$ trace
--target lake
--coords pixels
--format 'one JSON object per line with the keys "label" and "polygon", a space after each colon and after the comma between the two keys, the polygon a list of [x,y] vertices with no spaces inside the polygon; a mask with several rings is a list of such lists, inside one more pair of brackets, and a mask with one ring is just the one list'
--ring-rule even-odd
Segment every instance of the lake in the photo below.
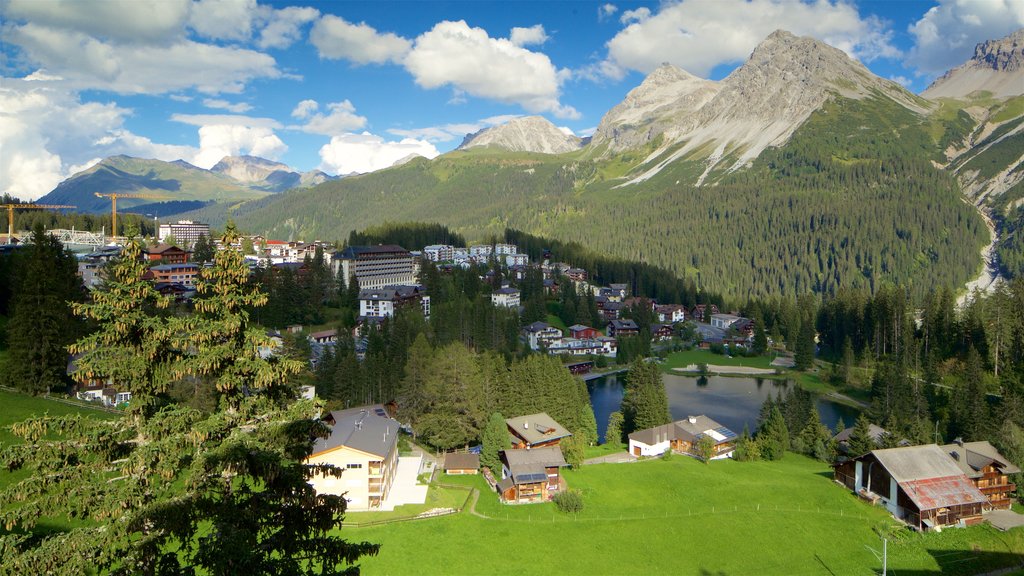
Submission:
{"label": "lake", "polygon": [[[752,433],[755,429],[761,405],[770,396],[774,397],[786,392],[793,383],[788,380],[766,379],[747,377],[711,376],[704,378],[665,374],[663,379],[673,420],[679,420],[691,415],[706,415],[739,434],[746,424]],[[597,424],[599,436],[603,441],[609,415],[620,408],[623,394],[624,374],[606,376],[589,381],[588,388]],[[847,426],[852,425],[859,413],[858,409],[820,397],[816,400],[821,421],[833,431],[840,417]]]}

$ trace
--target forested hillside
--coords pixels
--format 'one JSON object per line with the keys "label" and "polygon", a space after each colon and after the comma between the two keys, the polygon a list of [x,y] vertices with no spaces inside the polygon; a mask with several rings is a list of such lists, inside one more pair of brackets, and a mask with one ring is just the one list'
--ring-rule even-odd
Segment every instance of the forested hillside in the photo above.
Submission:
{"label": "forested hillside", "polygon": [[935,165],[946,130],[932,118],[920,116],[887,98],[835,99],[813,115],[783,148],[768,150],[747,169],[706,179],[700,187],[692,185],[704,169],[698,160],[674,162],[648,180],[624,187],[622,176],[658,162],[637,150],[602,160],[591,159],[585,151],[561,156],[490,151],[453,152],[431,161],[418,159],[403,166],[247,204],[233,214],[243,228],[277,237],[343,239],[353,230],[384,221],[415,220],[445,223],[471,239],[500,235],[506,227],[582,244],[593,250],[628,259],[651,263],[695,279],[701,288],[740,298],[769,294],[832,293],[839,287],[873,288],[886,281],[908,285],[919,295],[936,285],[959,285],[978,270],[978,251],[986,239],[983,221],[961,198],[955,179]]}

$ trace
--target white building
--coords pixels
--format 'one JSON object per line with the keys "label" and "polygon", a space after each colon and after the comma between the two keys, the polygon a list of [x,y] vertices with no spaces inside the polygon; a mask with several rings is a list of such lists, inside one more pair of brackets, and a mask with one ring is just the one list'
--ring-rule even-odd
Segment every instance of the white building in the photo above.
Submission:
{"label": "white building", "polygon": [[504,287],[492,292],[491,296],[492,304],[499,307],[515,308],[520,306],[520,292],[518,289],[509,287]]}
{"label": "white building", "polygon": [[335,255],[332,265],[336,275],[340,275],[347,288],[354,279],[360,289],[375,289],[400,285],[416,285],[414,259],[408,251],[396,245],[380,245],[378,246],[350,246]]}
{"label": "white building", "polygon": [[506,265],[510,267],[517,266],[526,266],[529,262],[529,257],[525,254],[521,254],[515,253],[511,254],[505,255],[505,261]]}
{"label": "white building", "polygon": [[191,246],[197,241],[200,236],[206,236],[208,240],[210,236],[209,225],[191,221],[192,220],[181,220],[176,223],[160,224],[158,230],[158,240],[163,243],[168,236],[172,236],[183,246]]}
{"label": "white building", "polygon": [[494,245],[493,250],[494,255],[512,255],[518,253],[518,247],[513,244],[506,244],[500,243]]}
{"label": "white building", "polygon": [[526,336],[529,347],[533,350],[539,350],[543,347],[548,347],[562,338],[563,334],[561,330],[543,322],[537,321],[525,327],[523,330]]}
{"label": "white building", "polygon": [[712,314],[711,319],[711,325],[716,328],[727,329],[736,322],[742,319],[742,317],[730,314]]}
{"label": "white building", "polygon": [[393,317],[397,309],[407,306],[420,306],[425,317],[430,318],[430,297],[425,295],[420,286],[388,286],[380,289],[367,289],[361,290],[359,296],[360,310],[359,317],[364,318],[382,318]]}
{"label": "white building", "polygon": [[469,257],[477,260],[485,260],[490,257],[493,252],[494,247],[491,245],[475,245],[469,247],[468,254]]}
{"label": "white building", "polygon": [[425,247],[422,252],[424,258],[434,262],[446,262],[454,260],[454,247],[449,245],[431,245]]}

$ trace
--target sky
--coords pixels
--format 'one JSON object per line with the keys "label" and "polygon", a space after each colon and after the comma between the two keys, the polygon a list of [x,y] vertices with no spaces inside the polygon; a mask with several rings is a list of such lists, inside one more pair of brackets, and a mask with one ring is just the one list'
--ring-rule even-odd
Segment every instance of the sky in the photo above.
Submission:
{"label": "sky", "polygon": [[587,137],[607,111],[665,61],[698,76],[719,80],[741,65],[758,43],[777,28],[820,39],[845,51],[877,74],[919,93],[937,76],[969,59],[976,43],[1002,37],[1024,26],[1024,0],[680,0],[657,2],[402,1],[262,2],[255,0],[0,0],[0,191],[27,200],[40,198],[63,180],[109,156],[119,154],[170,161],[180,159],[208,169],[224,156],[248,154],[279,161],[302,171],[319,169],[334,175],[383,169],[411,153],[433,157],[456,148],[466,134],[524,115],[542,115],[567,132]]}

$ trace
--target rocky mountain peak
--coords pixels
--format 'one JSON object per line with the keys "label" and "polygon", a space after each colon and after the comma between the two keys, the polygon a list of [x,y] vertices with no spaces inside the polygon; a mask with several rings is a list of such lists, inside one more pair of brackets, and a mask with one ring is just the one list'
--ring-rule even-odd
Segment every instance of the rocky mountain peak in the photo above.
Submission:
{"label": "rocky mountain peak", "polygon": [[211,168],[212,172],[223,174],[241,182],[249,184],[263,181],[274,172],[279,171],[296,172],[284,164],[253,156],[244,155],[242,156],[226,156]]}
{"label": "rocky mountain peak", "polygon": [[921,94],[928,98],[964,98],[975,93],[988,93],[997,98],[1011,97],[1024,94],[1024,28],[1001,39],[979,43],[976,47],[972,58],[962,65],[951,70],[938,79]]}
{"label": "rocky mountain peak", "polygon": [[582,144],[578,137],[566,134],[545,118],[538,116],[514,118],[505,124],[487,128],[466,136],[459,149],[466,149],[474,147],[491,146],[511,151],[557,154],[577,150]]}

